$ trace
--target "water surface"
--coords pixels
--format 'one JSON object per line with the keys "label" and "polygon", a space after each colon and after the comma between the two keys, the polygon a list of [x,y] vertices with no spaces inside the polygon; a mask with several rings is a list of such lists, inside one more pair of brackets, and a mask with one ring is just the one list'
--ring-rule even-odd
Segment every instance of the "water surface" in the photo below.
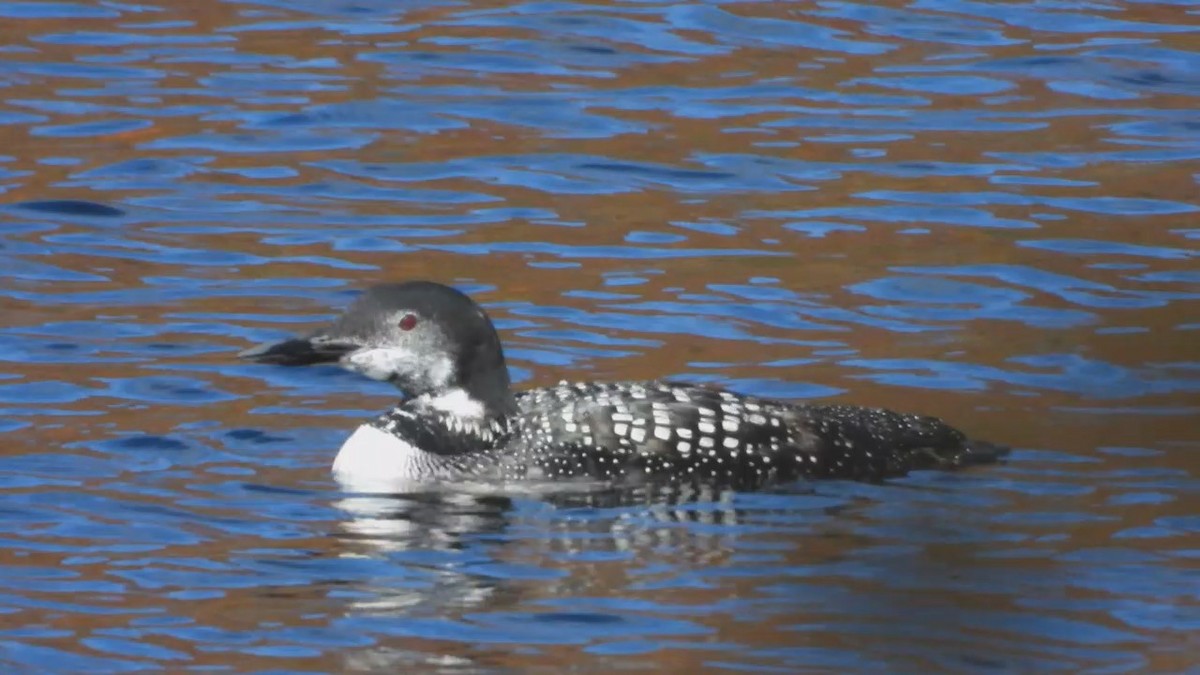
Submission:
{"label": "water surface", "polygon": [[[568,663],[587,670],[810,672],[1181,672],[1200,664],[1199,429],[1200,10],[1189,2],[667,2],[202,2],[189,3],[11,2],[0,4],[0,560],[0,670],[21,672],[170,670],[560,672]],[[682,377],[776,398],[862,403],[938,415],[972,434],[1016,447],[1007,465],[955,474],[919,474],[883,485],[808,483],[757,494],[423,495],[387,499],[340,493],[327,468],[347,430],[395,398],[389,388],[329,369],[290,370],[236,362],[238,349],[317,325],[368,283],[414,278],[452,282],[483,301],[502,329],[515,381],[530,387],[564,379]]]}

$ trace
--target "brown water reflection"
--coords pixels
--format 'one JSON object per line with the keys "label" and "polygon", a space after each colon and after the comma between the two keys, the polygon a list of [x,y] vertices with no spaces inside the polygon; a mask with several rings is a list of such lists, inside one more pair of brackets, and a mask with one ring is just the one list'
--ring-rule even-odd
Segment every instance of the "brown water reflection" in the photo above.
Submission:
{"label": "brown water reflection", "polygon": [[[601,4],[377,3],[10,4],[0,10],[0,249],[6,366],[0,376],[4,529],[0,664],[17,669],[187,668],[561,672],[562,668],[710,669],[759,666],[789,671],[1112,669],[1178,673],[1197,663],[1197,326],[1197,14],[1188,4],[854,3]],[[345,428],[387,401],[388,391],[322,373],[279,373],[232,364],[233,353],[264,334],[309,326],[369,282],[421,277],[468,284],[501,322],[523,385],[689,374],[773,396],[813,396],[931,413],[1019,449],[1008,467],[891,485],[815,487],[815,494],[743,496],[719,508],[555,509],[533,500],[494,504],[345,504],[329,482],[327,464]],[[76,199],[115,206],[121,216],[74,215],[15,204]]]}

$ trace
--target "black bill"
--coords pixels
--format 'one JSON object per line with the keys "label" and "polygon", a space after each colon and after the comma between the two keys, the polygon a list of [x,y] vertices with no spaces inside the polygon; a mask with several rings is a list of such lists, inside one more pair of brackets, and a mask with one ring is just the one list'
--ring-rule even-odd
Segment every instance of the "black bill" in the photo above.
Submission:
{"label": "black bill", "polygon": [[338,362],[341,357],[360,348],[358,344],[352,342],[335,340],[322,336],[315,336],[308,338],[293,338],[273,343],[266,343],[244,350],[238,354],[238,358],[274,365],[299,366]]}

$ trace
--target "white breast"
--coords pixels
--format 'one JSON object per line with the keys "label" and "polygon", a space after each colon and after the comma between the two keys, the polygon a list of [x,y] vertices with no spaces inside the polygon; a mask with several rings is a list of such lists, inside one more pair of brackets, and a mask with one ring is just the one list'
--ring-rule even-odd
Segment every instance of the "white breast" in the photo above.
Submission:
{"label": "white breast", "polygon": [[332,469],[335,479],[349,492],[392,492],[403,491],[404,485],[436,478],[437,471],[435,459],[431,454],[408,443],[396,436],[369,425],[361,425],[343,444],[334,461]]}

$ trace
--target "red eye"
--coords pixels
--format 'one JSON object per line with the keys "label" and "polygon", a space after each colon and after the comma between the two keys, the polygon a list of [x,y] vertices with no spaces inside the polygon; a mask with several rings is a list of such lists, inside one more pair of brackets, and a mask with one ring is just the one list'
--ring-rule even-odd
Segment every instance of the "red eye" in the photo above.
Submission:
{"label": "red eye", "polygon": [[409,331],[416,327],[418,323],[418,318],[413,314],[407,314],[402,317],[398,323],[399,328],[404,331]]}

